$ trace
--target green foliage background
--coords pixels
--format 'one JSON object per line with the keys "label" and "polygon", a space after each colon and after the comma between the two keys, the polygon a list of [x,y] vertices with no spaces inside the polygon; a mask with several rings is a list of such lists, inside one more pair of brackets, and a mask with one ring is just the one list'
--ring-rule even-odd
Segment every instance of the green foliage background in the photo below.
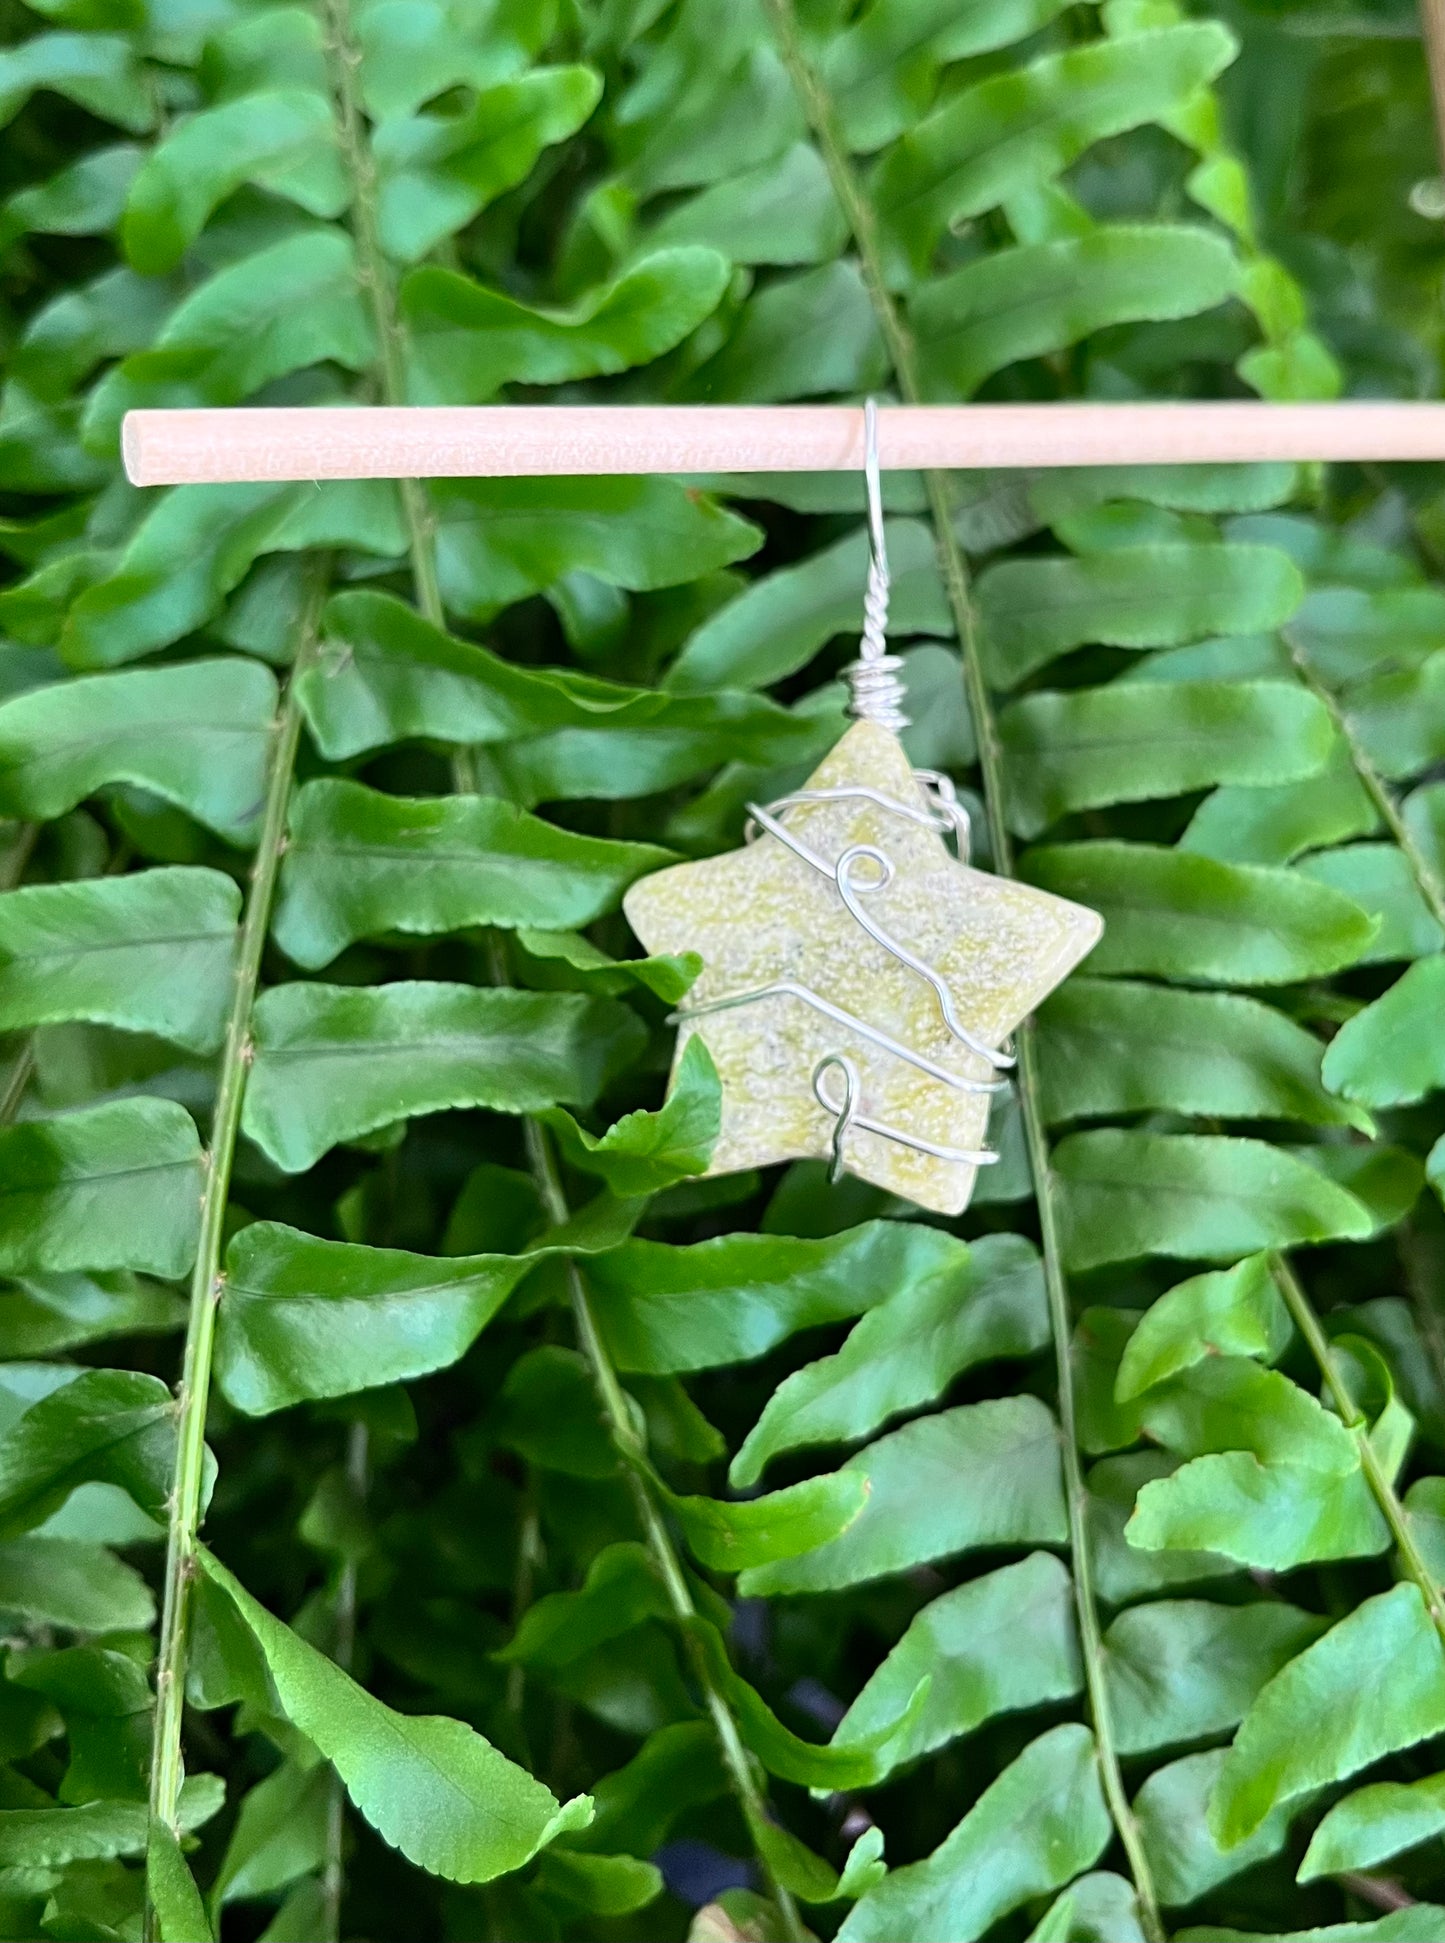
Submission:
{"label": "green foliage background", "polygon": [[1433,396],[1439,387],[1441,210],[1425,61],[1402,5],[1177,7],[1174,0],[584,0],[5,0],[0,89],[4,334],[0,546],[0,1032],[0,1937],[302,1943],[341,1939],[1134,1943],[1254,1935],[1435,1942],[1445,1933],[1445,597],[1437,469],[1189,468],[887,479],[895,618],[915,705],[909,752],[971,786],[979,855],[1102,911],[1105,941],[1029,1030],[975,1206],[951,1227],[814,1165],[702,1183],[718,1102],[705,1058],[660,1102],[688,959],[639,959],[617,906],[638,875],[739,841],[746,805],[792,788],[837,736],[865,565],[859,481],[844,476],[129,488],[117,446],[130,407],[251,402]]}

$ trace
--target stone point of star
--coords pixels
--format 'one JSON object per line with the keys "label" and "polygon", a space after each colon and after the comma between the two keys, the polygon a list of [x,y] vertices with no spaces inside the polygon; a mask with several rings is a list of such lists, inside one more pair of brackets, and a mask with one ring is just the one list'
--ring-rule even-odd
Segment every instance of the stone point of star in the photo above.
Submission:
{"label": "stone point of star", "polygon": [[[998,1077],[989,1061],[952,1036],[930,983],[875,941],[848,910],[834,881],[766,832],[740,850],[664,869],[632,885],[623,906],[648,952],[697,951],[705,967],[684,1005],[698,1005],[786,980],[796,982],[936,1064],[980,1085]],[[874,845],[894,863],[892,881],[859,899],[876,923],[941,976],[968,1036],[995,1049],[1093,947],[1103,928],[1096,913],[1030,886],[976,870],[954,858],[942,835],[861,797],[783,809],[785,826],[831,865],[852,844]],[[806,1157],[831,1157],[835,1119],[814,1093],[813,1072],[832,1053],[846,1054],[859,1072],[862,1115],[949,1149],[984,1148],[990,1093],[953,1088],[794,997],[780,994],[682,1022],[678,1053],[693,1030],[702,1034],[723,1081],[723,1126],[708,1173],[719,1174]],[[971,1163],[932,1156],[854,1126],[845,1137],[847,1171],[938,1213],[960,1213],[971,1195],[976,1169]],[[926,807],[907,756],[893,733],[867,721],[854,724],[803,786],[806,791],[865,785],[897,801]]]}

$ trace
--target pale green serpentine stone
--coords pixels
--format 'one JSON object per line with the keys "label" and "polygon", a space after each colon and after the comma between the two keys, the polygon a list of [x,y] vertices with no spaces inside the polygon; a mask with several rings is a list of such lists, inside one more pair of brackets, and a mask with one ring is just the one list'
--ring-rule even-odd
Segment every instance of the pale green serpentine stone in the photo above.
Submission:
{"label": "pale green serpentine stone", "polygon": [[[987,1062],[950,1034],[930,984],[874,941],[848,911],[834,882],[766,832],[737,852],[665,869],[632,885],[623,908],[649,953],[698,952],[705,967],[685,1003],[696,1004],[788,978],[954,1072],[984,1081],[995,1076]],[[859,900],[879,925],[944,978],[961,1022],[980,1043],[996,1048],[1093,947],[1103,930],[1097,913],[1016,881],[991,875],[957,862],[940,834],[862,799],[788,808],[785,826],[831,864],[852,844],[873,844],[894,862],[892,882]],[[682,1023],[678,1054],[692,1031],[703,1037],[723,1082],[722,1128],[708,1173],[716,1175],[803,1157],[831,1157],[834,1121],[814,1095],[812,1073],[826,1054],[848,1054],[861,1076],[859,1109],[865,1116],[955,1149],[984,1147],[990,1096],[951,1088],[787,994]],[[854,1127],[845,1137],[847,1170],[934,1212],[957,1215],[968,1204],[977,1170],[969,1164],[940,1160]],[[893,733],[865,720],[852,726],[805,785],[809,790],[864,784],[903,802],[925,806],[906,754]],[[824,1082],[841,1099],[842,1077],[835,1070]]]}

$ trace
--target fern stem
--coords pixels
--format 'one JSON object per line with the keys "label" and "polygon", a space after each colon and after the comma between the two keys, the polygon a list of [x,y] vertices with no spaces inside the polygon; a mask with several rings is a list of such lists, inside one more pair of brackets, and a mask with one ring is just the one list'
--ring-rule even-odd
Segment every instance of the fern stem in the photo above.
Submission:
{"label": "fern stem", "polygon": [[[322,1943],[339,1943],[341,1908],[344,1885],[343,1854],[346,1790],[336,1771],[330,1775],[325,1840],[325,1858],[322,1871]],[[357,1569],[354,1557],[345,1558],[337,1580],[333,1660],[346,1671],[351,1671],[355,1655],[357,1616]],[[348,1482],[358,1501],[365,1497],[369,1481],[369,1436],[365,1423],[355,1422],[349,1428],[345,1463]]]}
{"label": "fern stem", "polygon": [[1422,898],[1434,919],[1445,929],[1445,886],[1404,820],[1389,784],[1368,754],[1334,691],[1318,676],[1301,644],[1291,643],[1292,658],[1301,678],[1327,709],[1345,745],[1356,774],[1393,839],[1404,856]]}
{"label": "fern stem", "polygon": [[1428,67],[1437,139],[1437,150],[1445,171],[1445,0],[1419,0],[1419,9]]}
{"label": "fern stem", "polygon": [[[532,1602],[538,1565],[542,1562],[541,1531],[535,1471],[528,1465],[523,1490],[512,1591],[511,1613],[514,1630],[518,1627]],[[519,1661],[508,1668],[506,1699],[508,1710],[513,1715],[521,1745],[526,1746],[524,1711],[526,1669]]]}
{"label": "fern stem", "polygon": [[[1038,1082],[1036,1046],[1030,1021],[1018,1031],[1018,1092],[1039,1217],[1044,1270],[1056,1364],[1059,1414],[1077,1622],[1104,1794],[1133,1876],[1143,1928],[1150,1943],[1163,1943],[1165,1934],[1152,1872],[1121,1772],[1108,1694],[1087,1524],[1087,1495],[1078,1444],[1070,1353],[1071,1323]],[[805,52],[791,0],[770,0],[780,47],[857,249],[861,270],[903,399],[911,403],[924,402],[913,338],[887,283],[875,214],[841,138],[832,102]],[[983,668],[978,626],[963,553],[954,531],[949,478],[929,470],[924,479],[940,563],[960,645],[966,691],[975,732],[984,801],[995,869],[1002,875],[1014,875],[1012,844],[1005,816],[1004,763],[994,710]]]}
{"label": "fern stem", "polygon": [[[1339,698],[1314,668],[1304,647],[1297,641],[1291,643],[1292,660],[1303,682],[1327,709],[1348,753],[1354,772],[1405,860],[1422,900],[1438,924],[1445,930],[1445,885],[1404,819],[1393,792],[1361,742]],[[1427,1281],[1411,1273],[1406,1260],[1407,1282],[1428,1355],[1438,1378],[1445,1383],[1445,1348],[1439,1311]]]}
{"label": "fern stem", "polygon": [[[17,1047],[14,1062],[0,1089],[0,1126],[8,1125],[15,1115],[27,1089],[35,1067],[33,1034],[27,1034]],[[39,834],[40,826],[33,821],[13,825],[14,834],[8,850],[0,864],[0,893],[17,887],[22,880]]]}
{"label": "fern stem", "polygon": [[[678,1553],[646,1477],[646,1453],[631,1404],[621,1384],[595,1320],[585,1279],[575,1260],[568,1259],[567,1275],[577,1337],[590,1369],[610,1435],[632,1492],[645,1543],[663,1582],[735,1792],[750,1831],[769,1820],[766,1799],[728,1703],[693,1640],[699,1615]],[[528,1152],[534,1178],[549,1218],[560,1226],[570,1213],[544,1128],[530,1118],[525,1125]],[[758,1863],[781,1917],[785,1943],[806,1943],[807,1934],[791,1892],[779,1881],[766,1856],[756,1848]]]}
{"label": "fern stem", "polygon": [[[406,404],[405,335],[397,311],[393,270],[380,243],[376,212],[377,173],[357,81],[362,56],[352,31],[349,0],[322,0],[326,24],[325,44],[331,72],[341,154],[352,192],[348,219],[358,260],[358,279],[368,297],[378,349],[377,378],[385,404]],[[433,626],[446,627],[435,557],[435,518],[422,480],[411,478],[398,481],[408,541],[408,555],[418,609]],[[475,759],[470,749],[458,746],[452,754],[454,785],[460,793],[473,793],[477,786]]]}
{"label": "fern stem", "polygon": [[[326,575],[316,571],[305,607],[295,660],[275,728],[261,829],[242,923],[234,987],[224,1044],[202,1196],[200,1234],[191,1283],[182,1373],[177,1398],[177,1459],[170,1496],[162,1620],[158,1650],[150,1784],[150,1815],[174,1831],[183,1769],[181,1738],[187,1661],[190,1596],[195,1575],[205,1456],[205,1428],[213,1359],[216,1308],[225,1282],[220,1267],[223,1228],[245,1084],[252,1056],[251,1021],[279,866],[301,722],[297,680],[313,658]],[[155,1915],[147,1903],[146,1943],[155,1943]]]}
{"label": "fern stem", "polygon": [[[393,272],[380,243],[377,219],[377,172],[358,87],[361,54],[352,30],[349,0],[322,0],[327,30],[325,39],[336,110],[341,154],[352,192],[349,220],[357,255],[359,280],[369,300],[378,349],[378,376],[384,402],[392,406],[406,403],[404,336],[397,313]],[[399,482],[418,606],[427,620],[437,627],[444,627],[444,612],[435,563],[434,518],[421,480],[405,478]]]}
{"label": "fern stem", "polygon": [[35,1071],[35,1054],[33,1034],[27,1036],[17,1050],[14,1061],[0,1091],[0,1127],[7,1125],[13,1120]]}
{"label": "fern stem", "polygon": [[20,884],[39,836],[40,824],[30,821],[15,823],[13,837],[9,838],[9,847],[0,865],[0,891],[12,889]]}
{"label": "fern stem", "polygon": [[1295,1324],[1315,1360],[1341,1418],[1354,1437],[1365,1478],[1395,1542],[1403,1570],[1421,1592],[1437,1632],[1445,1643],[1445,1593],[1429,1566],[1411,1531],[1407,1512],[1370,1439],[1369,1426],[1330,1347],[1320,1321],[1288,1258],[1277,1252],[1269,1257],[1272,1275]]}

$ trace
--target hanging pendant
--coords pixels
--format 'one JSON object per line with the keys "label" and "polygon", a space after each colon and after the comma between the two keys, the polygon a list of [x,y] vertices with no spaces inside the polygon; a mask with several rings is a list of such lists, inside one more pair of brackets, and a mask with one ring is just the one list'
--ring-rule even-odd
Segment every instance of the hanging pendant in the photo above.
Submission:
{"label": "hanging pendant", "polygon": [[886,652],[887,573],[872,404],[867,441],[871,556],[860,659],[849,671],[854,722],[802,789],[768,806],[752,805],[747,843],[738,852],[664,869],[634,884],[623,903],[627,918],[649,953],[699,953],[704,969],[678,1012],[678,1056],[693,1032],[703,1037],[722,1081],[722,1124],[708,1173],[717,1174],[815,1156],[937,1213],[956,1215],[968,1204],[978,1168],[996,1158],[985,1146],[989,1108],[1013,1065],[1008,1036],[1097,943],[1103,921],[1084,907],[967,864],[968,822],[947,777],[913,769],[896,732],[906,726],[899,660]]}

